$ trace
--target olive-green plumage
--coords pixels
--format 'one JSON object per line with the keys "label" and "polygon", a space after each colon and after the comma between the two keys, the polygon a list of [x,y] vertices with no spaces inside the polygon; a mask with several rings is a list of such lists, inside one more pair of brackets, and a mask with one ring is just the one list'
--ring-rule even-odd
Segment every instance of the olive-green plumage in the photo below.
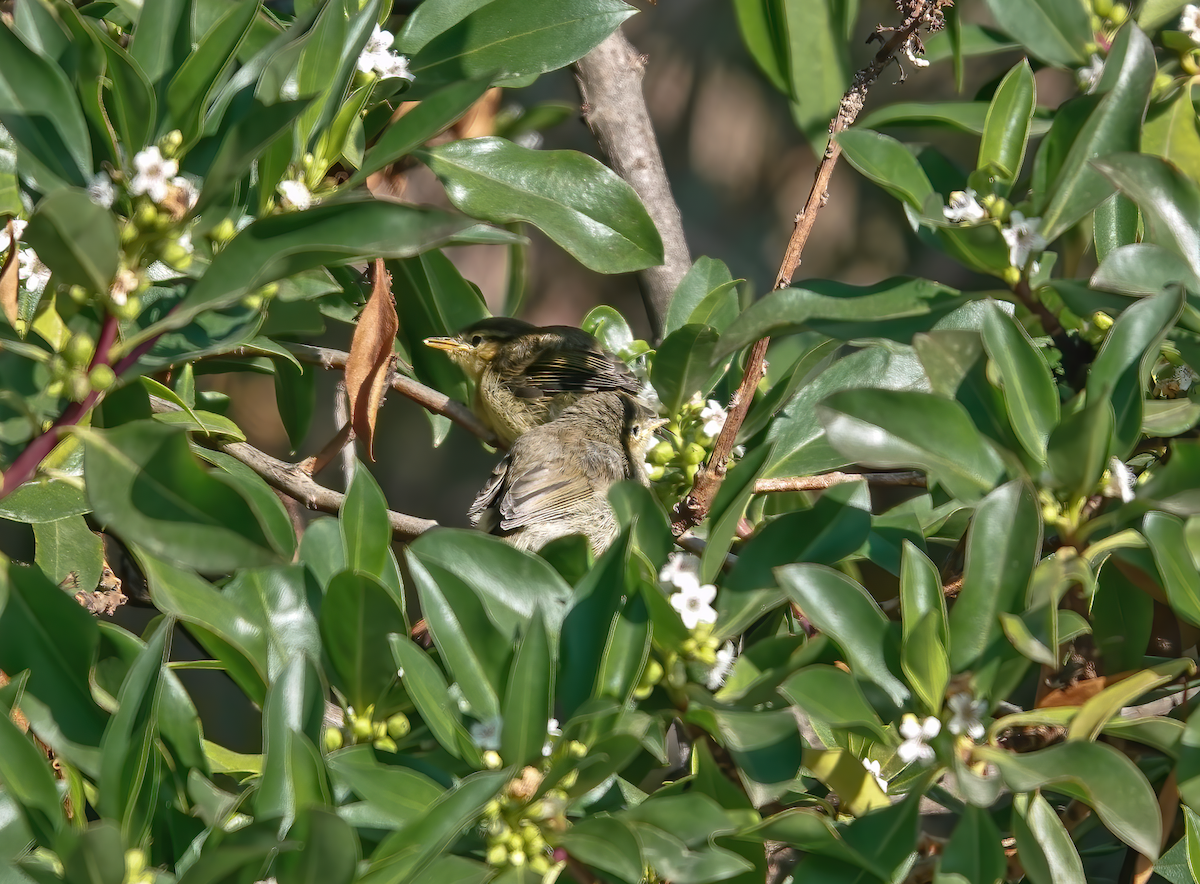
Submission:
{"label": "olive-green plumage", "polygon": [[469,510],[472,523],[482,530],[507,538],[516,548],[534,551],[556,538],[572,534],[583,534],[598,554],[617,536],[617,521],[606,496],[613,483],[629,479],[648,485],[643,466],[646,449],[654,439],[654,430],[666,422],[628,394],[608,391],[586,395],[563,410],[560,416],[523,434],[493,471],[492,476]]}
{"label": "olive-green plumage", "polygon": [[475,383],[474,411],[496,434],[504,446],[510,446],[527,430],[553,420],[583,395],[601,391],[622,391],[636,396],[642,385],[621,360],[604,349],[595,338],[578,328],[566,326],[539,327],[516,319],[497,317],[476,322],[455,335],[427,338],[425,344],[445,351]]}

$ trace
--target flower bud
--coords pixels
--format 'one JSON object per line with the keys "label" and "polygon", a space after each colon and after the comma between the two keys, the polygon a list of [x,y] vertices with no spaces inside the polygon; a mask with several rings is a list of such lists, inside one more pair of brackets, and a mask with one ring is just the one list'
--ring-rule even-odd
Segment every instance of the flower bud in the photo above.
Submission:
{"label": "flower bud", "polygon": [[683,453],[683,457],[684,463],[689,465],[702,463],[707,455],[705,448],[698,443],[693,442],[688,444]]}
{"label": "flower bud", "polygon": [[119,319],[129,321],[137,318],[141,311],[141,301],[139,297],[131,294],[123,304],[114,304],[110,307],[110,311]]}
{"label": "flower bud", "polygon": [[330,727],[324,732],[324,744],[327,752],[333,752],[341,748],[344,743],[344,736],[340,728]]}
{"label": "flower bud", "polygon": [[82,402],[93,391],[87,374],[80,372],[72,374],[67,381],[67,386],[68,398],[75,402]]}
{"label": "flower bud", "polygon": [[1200,64],[1197,59],[1197,54],[1194,50],[1182,54],[1180,61],[1180,65],[1183,71],[1189,75],[1194,76],[1200,72]]}
{"label": "flower bud", "polygon": [[125,219],[120,223],[119,234],[120,242],[126,246],[130,243],[138,236],[138,229],[135,223],[129,219]]}
{"label": "flower bud", "polygon": [[240,302],[243,306],[253,310],[261,309],[265,301],[260,294],[249,294],[243,297]]}
{"label": "flower bud", "polygon": [[646,471],[647,478],[652,482],[657,482],[662,480],[666,472],[665,466],[651,466]]}
{"label": "flower bud", "polygon": [[498,769],[504,764],[499,753],[494,750],[487,750],[482,755],[482,760],[486,769]]}
{"label": "flower bud", "polygon": [[91,359],[95,350],[95,342],[90,335],[81,332],[72,336],[63,349],[63,356],[70,365],[77,367],[82,367],[87,365]]}
{"label": "flower bud", "polygon": [[374,747],[378,750],[391,753],[395,753],[398,749],[397,744],[389,737],[385,736],[376,738],[373,743]]}
{"label": "flower bud", "polygon": [[1011,266],[1001,272],[1001,277],[1007,286],[1014,287],[1021,281],[1021,269]]}
{"label": "flower bud", "polygon": [[237,232],[236,227],[232,219],[226,217],[210,231],[208,235],[210,239],[217,243],[224,244],[233,238]]}
{"label": "flower bud", "polygon": [[508,858],[508,851],[505,845],[501,844],[496,844],[489,847],[486,854],[486,860],[490,865],[497,866],[504,864]]}
{"label": "flower bud", "polygon": [[274,298],[279,293],[279,284],[276,282],[272,282],[266,284],[256,291],[261,297],[267,300]]}
{"label": "flower bud", "polygon": [[116,376],[114,371],[108,364],[102,364],[92,368],[88,375],[88,379],[91,389],[97,392],[102,392],[110,388],[116,381]]}
{"label": "flower bud", "polygon": [[85,287],[78,285],[71,285],[68,290],[68,294],[71,300],[77,304],[85,304],[89,298],[89,292]]}
{"label": "flower bud", "polygon": [[1105,18],[1109,17],[1113,7],[1113,0],[1093,0],[1092,5],[1093,12],[1097,15]]}
{"label": "flower bud", "polygon": [[1091,318],[1091,322],[1092,326],[1102,331],[1106,331],[1112,328],[1114,321],[1108,314],[1102,311],[1096,311]]}
{"label": "flower bud", "polygon": [[192,258],[191,253],[185,248],[177,242],[168,244],[162,251],[161,257],[164,262],[169,265],[178,269],[183,269],[190,265]]}
{"label": "flower bud", "polygon": [[526,856],[523,850],[513,850],[509,856],[509,862],[514,866],[524,866],[526,862]]}
{"label": "flower bud", "polygon": [[387,730],[389,735],[393,738],[398,740],[407,735],[411,730],[411,725],[407,716],[402,713],[396,713],[387,720]]}
{"label": "flower bud", "polygon": [[169,158],[175,157],[183,144],[183,136],[179,129],[169,131],[160,141],[160,149],[164,157]]}
{"label": "flower bud", "polygon": [[366,742],[371,740],[374,734],[372,724],[369,718],[359,717],[353,720],[352,725],[352,732],[356,742]]}
{"label": "flower bud", "polygon": [[147,201],[141,204],[137,209],[134,216],[134,223],[140,230],[147,230],[155,228],[159,219],[159,213],[157,208],[151,203]]}
{"label": "flower bud", "polygon": [[70,372],[70,368],[66,359],[60,355],[55,355],[50,358],[47,363],[47,368],[51,377],[57,380],[65,380],[68,376]]}
{"label": "flower bud", "polygon": [[1127,5],[1123,3],[1117,3],[1113,5],[1107,17],[1112,24],[1118,27],[1128,20],[1129,10]]}
{"label": "flower bud", "polygon": [[657,465],[664,465],[670,462],[676,452],[674,448],[668,441],[661,441],[651,448],[647,454],[647,460],[651,463]]}
{"label": "flower bud", "polygon": [[551,865],[550,860],[544,855],[540,854],[531,858],[528,863],[530,870],[537,874],[544,875],[550,871]]}

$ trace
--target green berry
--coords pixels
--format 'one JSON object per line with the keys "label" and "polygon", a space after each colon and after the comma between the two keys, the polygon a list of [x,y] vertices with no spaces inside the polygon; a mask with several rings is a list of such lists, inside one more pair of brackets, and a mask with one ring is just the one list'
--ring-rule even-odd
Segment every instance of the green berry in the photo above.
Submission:
{"label": "green berry", "polygon": [[647,459],[650,463],[661,466],[669,463],[675,454],[675,450],[669,441],[661,441],[651,448],[647,454]]}
{"label": "green berry", "polygon": [[703,462],[707,454],[705,448],[697,442],[691,442],[686,448],[683,453],[683,460],[685,464],[693,465]]}
{"label": "green berry", "polygon": [[372,740],[374,733],[371,721],[367,718],[354,718],[352,725],[352,732],[356,742],[366,742]]}
{"label": "green berry", "polygon": [[407,735],[411,730],[411,725],[407,716],[402,713],[397,713],[389,718],[387,722],[387,730],[390,736],[395,739],[400,739]]}
{"label": "green berry", "polygon": [[110,388],[116,382],[116,376],[114,370],[108,365],[102,364],[92,368],[88,375],[88,379],[91,389],[97,392],[101,392]]}
{"label": "green berry", "polygon": [[1108,18],[1113,8],[1113,0],[1093,0],[1092,7],[1094,13],[1099,17]]}
{"label": "green berry", "polygon": [[63,350],[63,355],[69,364],[76,367],[85,367],[91,359],[95,349],[95,342],[87,333],[79,333],[72,336]]}
{"label": "green berry", "polygon": [[157,225],[159,218],[159,213],[157,208],[152,203],[146,202],[139,206],[135,213],[134,220],[135,225],[140,229],[145,230],[154,229]]}
{"label": "green berry", "polygon": [[344,736],[340,728],[335,728],[331,727],[326,730],[324,736],[324,744],[327,752],[333,752],[341,748],[344,743]]}
{"label": "green berry", "polygon": [[1128,19],[1129,11],[1128,6],[1122,3],[1113,4],[1111,11],[1107,17],[1112,24],[1119,27]]}
{"label": "green berry", "polygon": [[225,218],[210,231],[209,236],[212,240],[218,243],[225,243],[232,239],[236,234],[236,228],[234,222],[229,218]]}

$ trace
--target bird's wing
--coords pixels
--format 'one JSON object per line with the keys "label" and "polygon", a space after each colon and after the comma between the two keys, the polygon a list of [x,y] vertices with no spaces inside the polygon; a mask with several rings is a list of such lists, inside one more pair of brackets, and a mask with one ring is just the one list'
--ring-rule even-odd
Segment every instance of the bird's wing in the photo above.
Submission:
{"label": "bird's wing", "polygon": [[500,526],[506,532],[527,525],[551,522],[577,515],[578,505],[624,476],[625,457],[622,451],[611,445],[587,441],[582,452],[585,474],[577,468],[568,470],[565,457],[559,456],[539,460],[518,475],[508,474],[509,481],[499,502]]}
{"label": "bird's wing", "polygon": [[514,380],[517,394],[526,398],[537,398],[563,393],[620,390],[635,394],[641,391],[641,383],[620,359],[604,351],[596,349],[555,349],[540,352]]}
{"label": "bird's wing", "polygon": [[506,482],[511,462],[507,454],[493,470],[487,482],[477,495],[468,511],[471,524],[491,534],[499,523],[498,515],[500,502],[506,489]]}

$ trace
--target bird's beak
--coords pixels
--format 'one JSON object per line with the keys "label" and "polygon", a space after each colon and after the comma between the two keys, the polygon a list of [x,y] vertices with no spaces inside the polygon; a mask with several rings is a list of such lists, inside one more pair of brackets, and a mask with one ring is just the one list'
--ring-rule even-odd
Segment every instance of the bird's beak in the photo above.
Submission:
{"label": "bird's beak", "polygon": [[470,351],[471,346],[454,336],[438,336],[424,339],[424,344],[429,347],[445,351],[450,353]]}
{"label": "bird's beak", "polygon": [[655,432],[662,427],[670,423],[670,418],[656,418],[647,422],[651,433]]}

